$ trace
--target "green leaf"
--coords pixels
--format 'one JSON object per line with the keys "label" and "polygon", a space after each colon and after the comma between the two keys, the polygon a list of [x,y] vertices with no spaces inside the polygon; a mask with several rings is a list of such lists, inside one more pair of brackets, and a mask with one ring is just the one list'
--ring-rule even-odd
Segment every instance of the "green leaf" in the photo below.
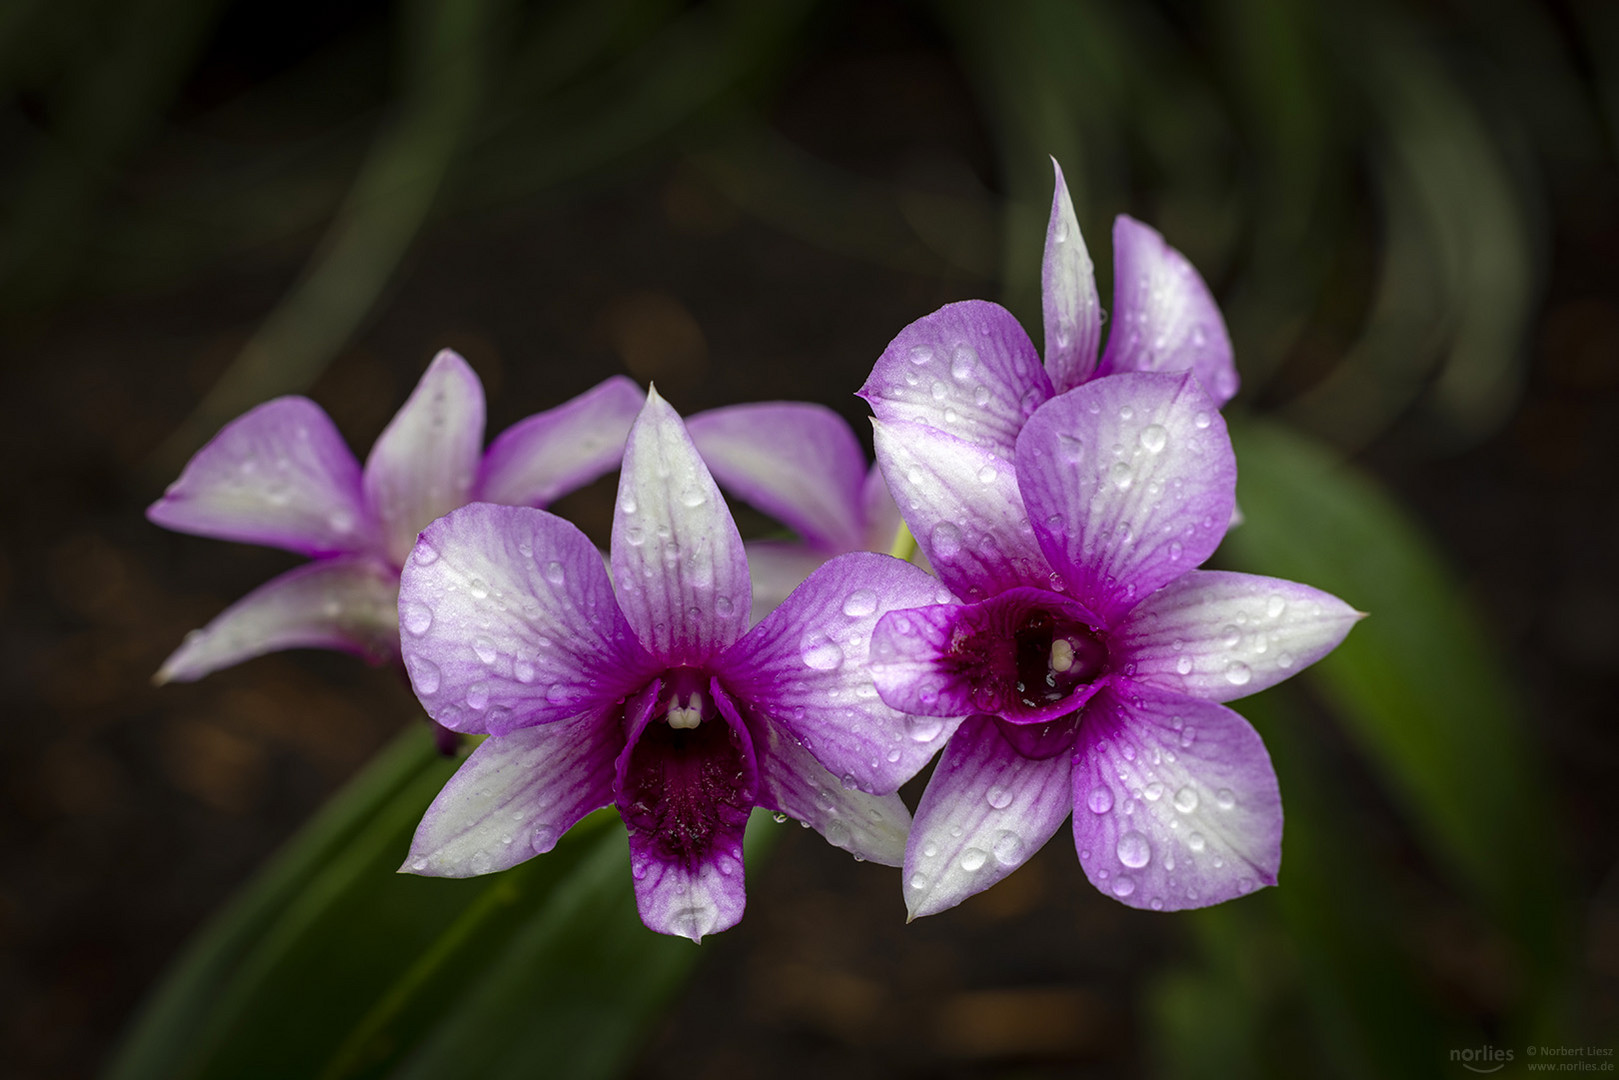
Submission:
{"label": "green leaf", "polygon": [[[142,1012],[108,1075],[115,1080],[246,1077],[499,1076],[598,1077],[613,1075],[634,1055],[645,1029],[700,956],[691,943],[648,932],[636,916],[625,836],[612,810],[598,812],[576,826],[552,852],[503,873],[462,880],[428,879],[395,872],[420,816],[456,764],[434,756],[427,734],[418,730],[403,736],[332,802],[195,941]],[[750,830],[749,855],[756,860],[772,830]]]}
{"label": "green leaf", "polygon": [[1521,699],[1474,612],[1430,540],[1371,478],[1341,463],[1308,439],[1276,426],[1252,422],[1231,425],[1242,470],[1237,495],[1248,521],[1228,535],[1221,558],[1235,568],[1302,581],[1329,590],[1370,614],[1309,676],[1442,867],[1448,868],[1518,945],[1526,986],[1525,1010],[1552,1008],[1561,989],[1567,957],[1570,904],[1564,859],[1536,755],[1525,737]]}

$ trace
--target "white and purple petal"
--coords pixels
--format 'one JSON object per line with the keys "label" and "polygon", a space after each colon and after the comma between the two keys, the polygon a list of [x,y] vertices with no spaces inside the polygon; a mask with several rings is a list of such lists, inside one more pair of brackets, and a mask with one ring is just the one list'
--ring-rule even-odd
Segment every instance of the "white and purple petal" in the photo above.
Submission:
{"label": "white and purple petal", "polygon": [[148,519],[168,529],[216,538],[278,547],[315,557],[362,551],[372,546],[376,530],[362,498],[360,467],[327,414],[306,397],[284,397],[262,404],[228,424],[188,462],[181,475],[147,511]]}
{"label": "white and purple petal", "polygon": [[750,621],[751,587],[743,545],[732,516],[677,413],[653,389],[630,432],[622,467],[611,542],[611,563],[620,606],[643,645],[667,665],[700,665],[740,637]]}
{"label": "white and purple petal", "polygon": [[400,872],[457,878],[504,870],[552,849],[567,830],[591,811],[612,804],[615,763],[623,743],[620,709],[616,704],[564,722],[525,728],[484,739],[446,784],[425,813]]}
{"label": "white and purple petal", "polygon": [[392,567],[371,556],[346,556],[319,560],[284,573],[252,591],[199,630],[191,632],[154,677],[155,683],[189,682],[226,667],[269,652],[293,648],[325,648],[353,653],[377,662],[398,654],[397,594],[399,581]]}
{"label": "white and purple petal", "polygon": [[886,348],[860,392],[879,420],[927,424],[977,444],[1010,461],[1019,429],[1034,409],[1053,395],[1052,385],[1026,332],[1007,310],[989,301],[971,300],[949,304],[907,326]]}
{"label": "white and purple petal", "polygon": [[1194,571],[1164,587],[1127,614],[1111,638],[1115,666],[1129,670],[1133,679],[1209,701],[1227,701],[1263,690],[1322,658],[1340,643],[1362,615],[1333,595],[1298,583],[1254,575],[1215,571]]}
{"label": "white and purple petal", "polygon": [[1198,272],[1181,253],[1170,246],[1156,230],[1125,215],[1118,216],[1114,230],[1115,280],[1114,313],[1107,347],[1097,371],[1100,376],[1132,371],[1193,372],[1217,406],[1223,406],[1236,392],[1239,386],[1229,334],[1218,306]]}
{"label": "white and purple petal", "polygon": [[448,349],[436,355],[409,398],[375,442],[364,468],[364,488],[367,500],[380,525],[385,555],[401,565],[421,530],[435,519],[469,501],[480,465],[485,418],[485,403],[481,382],[462,358]]}
{"label": "white and purple petal", "polygon": [[623,376],[614,376],[559,406],[528,417],[511,426],[494,439],[483,458],[474,494],[478,501],[541,507],[620,466],[628,430],[645,401],[635,382]]}
{"label": "white and purple petal", "polygon": [[1152,592],[1200,564],[1216,549],[1226,530],[1235,501],[1236,462],[1222,417],[1191,375],[1129,373],[1093,380],[1044,405],[1030,420],[1018,442],[1018,483],[1036,537],[1049,562],[1067,581],[1071,595],[1109,623]]}
{"label": "white and purple petal", "polygon": [[903,895],[911,918],[938,913],[993,885],[1025,862],[1054,835],[1072,810],[1071,769],[1068,746],[1039,760],[1023,756],[1001,736],[1000,721],[981,715],[969,718],[952,736],[922,796],[905,854]]}
{"label": "white and purple petal", "polygon": [[1064,392],[1090,379],[1096,367],[1103,317],[1096,286],[1093,262],[1083,238],[1060,165],[1053,159],[1055,182],[1053,203],[1047,230],[1042,268],[1042,303],[1045,338],[1044,365],[1056,393]]}
{"label": "white and purple petal", "polygon": [[833,411],[821,405],[797,402],[764,402],[725,407],[696,414],[687,421],[687,431],[716,481],[731,493],[794,529],[810,544],[832,555],[857,548],[862,540],[863,510],[861,502],[866,475],[865,456],[847,423]]}
{"label": "white and purple petal", "polygon": [[975,600],[1018,585],[1049,586],[1050,569],[1030,524],[1011,459],[1001,457],[979,445],[917,423],[874,421],[876,456],[889,486],[915,537],[942,582],[961,598]]}
{"label": "white and purple petal", "polygon": [[[845,787],[790,735],[762,716],[751,726],[759,771],[758,806],[791,817],[817,830],[828,842],[859,857],[881,865],[898,866],[903,862],[911,815],[897,795],[874,795]],[[740,722],[740,712],[715,680],[715,700],[733,721]]]}
{"label": "white and purple petal", "polygon": [[654,666],[620,613],[599,552],[574,525],[539,509],[474,503],[449,514],[425,528],[400,577],[399,622],[404,661],[419,699],[434,719],[451,730],[500,734],[520,727],[570,719],[635,691],[653,675]]}
{"label": "white and purple petal", "polygon": [[1082,867],[1095,887],[1133,907],[1164,911],[1202,907],[1240,896],[1276,881],[1281,859],[1282,805],[1274,772],[1261,738],[1243,718],[1224,706],[1137,684],[1124,683],[1099,693],[1086,709],[1073,759],[1074,836]]}
{"label": "white and purple petal", "polygon": [[735,699],[747,708],[762,714],[794,738],[846,786],[878,794],[890,794],[920,769],[955,728],[956,718],[911,717],[883,703],[873,683],[867,659],[874,625],[889,610],[921,606],[950,599],[938,581],[912,565],[885,555],[851,552],[817,569],[787,600],[717,660],[715,672]]}
{"label": "white and purple petal", "polygon": [[740,919],[745,903],[742,844],[749,815],[756,804],[759,784],[757,761],[747,726],[723,709],[705,709],[695,726],[674,726],[654,690],[650,708],[644,695],[627,710],[627,745],[618,759],[615,786],[617,804],[628,833],[635,893],[642,921],[652,930],[701,940],[703,936],[729,928]]}

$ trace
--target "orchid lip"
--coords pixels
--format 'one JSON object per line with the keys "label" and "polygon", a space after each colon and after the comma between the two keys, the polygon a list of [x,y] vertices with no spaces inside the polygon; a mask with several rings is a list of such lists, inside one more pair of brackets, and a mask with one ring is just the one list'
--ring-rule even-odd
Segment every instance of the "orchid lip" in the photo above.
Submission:
{"label": "orchid lip", "polygon": [[1105,635],[1099,627],[1062,598],[1033,589],[1015,589],[978,606],[983,617],[957,624],[943,659],[972,682],[972,705],[982,713],[999,716],[1013,723],[1046,723],[1076,710],[1089,699],[1108,670],[1109,658]]}

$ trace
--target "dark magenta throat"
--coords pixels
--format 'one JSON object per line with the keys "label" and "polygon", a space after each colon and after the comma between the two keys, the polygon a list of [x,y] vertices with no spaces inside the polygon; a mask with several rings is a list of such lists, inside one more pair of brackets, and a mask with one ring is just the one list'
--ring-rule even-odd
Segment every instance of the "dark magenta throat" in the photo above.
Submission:
{"label": "dark magenta throat", "polygon": [[1108,654],[1103,634],[1081,617],[1039,600],[1005,594],[987,601],[974,629],[956,634],[950,646],[950,657],[973,683],[973,704],[979,711],[1022,723],[1048,720],[1081,705],[1107,668]]}

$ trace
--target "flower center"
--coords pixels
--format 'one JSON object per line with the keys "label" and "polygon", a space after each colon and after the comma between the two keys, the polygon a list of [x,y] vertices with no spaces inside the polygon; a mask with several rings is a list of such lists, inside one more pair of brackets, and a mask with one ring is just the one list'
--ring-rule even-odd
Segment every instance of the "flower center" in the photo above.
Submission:
{"label": "flower center", "polygon": [[1093,629],[1076,620],[1037,609],[1027,615],[1013,634],[1016,662],[1015,690],[1022,704],[1029,709],[1042,709],[1062,701],[1082,685],[1094,682],[1106,666],[1107,650],[1101,638]]}
{"label": "flower center", "polygon": [[1102,631],[1058,598],[1036,589],[1015,589],[972,606],[953,631],[947,651],[948,660],[971,684],[971,705],[980,712],[1023,724],[1049,721],[1083,704],[1107,669],[1108,653]]}

